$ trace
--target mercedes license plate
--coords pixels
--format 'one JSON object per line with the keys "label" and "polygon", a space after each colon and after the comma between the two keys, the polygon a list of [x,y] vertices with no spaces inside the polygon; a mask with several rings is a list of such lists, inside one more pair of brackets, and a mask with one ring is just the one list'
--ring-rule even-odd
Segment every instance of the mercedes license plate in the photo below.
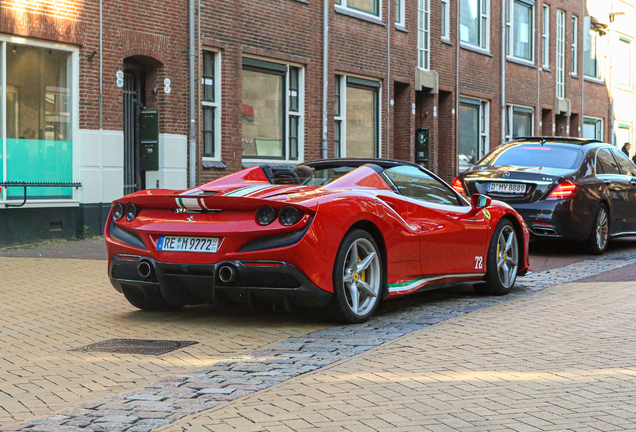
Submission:
{"label": "mercedes license plate", "polygon": [[524,194],[526,191],[526,184],[518,183],[496,183],[487,183],[487,189],[486,187],[487,192],[509,194]]}
{"label": "mercedes license plate", "polygon": [[196,252],[209,253],[216,253],[218,248],[219,238],[213,237],[191,237],[169,236],[159,236],[157,247],[158,251]]}

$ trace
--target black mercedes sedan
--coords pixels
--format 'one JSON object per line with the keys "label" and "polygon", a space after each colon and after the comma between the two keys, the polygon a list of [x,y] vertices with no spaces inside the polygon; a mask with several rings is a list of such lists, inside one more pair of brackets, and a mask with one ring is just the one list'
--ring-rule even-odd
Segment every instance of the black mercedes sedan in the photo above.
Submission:
{"label": "black mercedes sedan", "polygon": [[584,243],[590,253],[601,254],[605,251],[609,240],[619,236],[636,235],[636,167],[617,147],[596,140],[554,137],[527,137],[506,143],[489,152],[474,165],[454,179],[452,183],[453,188],[467,196],[479,193],[507,203],[523,216],[534,238],[558,238],[575,240]]}

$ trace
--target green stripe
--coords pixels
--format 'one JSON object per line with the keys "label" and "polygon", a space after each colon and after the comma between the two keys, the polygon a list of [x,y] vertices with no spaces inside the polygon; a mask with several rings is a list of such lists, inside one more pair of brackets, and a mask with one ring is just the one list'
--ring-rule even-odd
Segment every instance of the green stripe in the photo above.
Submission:
{"label": "green stripe", "polygon": [[181,207],[182,208],[186,208],[186,207],[183,202],[182,199],[183,198],[177,198],[178,203]]}
{"label": "green stripe", "polygon": [[225,194],[224,196],[230,196],[234,194],[238,193],[243,190],[254,187],[255,186],[246,186],[248,187],[243,187],[235,190],[231,192]]}
{"label": "green stripe", "polygon": [[403,287],[419,281],[423,281],[428,279],[430,278],[416,278],[406,282],[391,284],[389,284],[390,289],[391,288],[396,287]]}

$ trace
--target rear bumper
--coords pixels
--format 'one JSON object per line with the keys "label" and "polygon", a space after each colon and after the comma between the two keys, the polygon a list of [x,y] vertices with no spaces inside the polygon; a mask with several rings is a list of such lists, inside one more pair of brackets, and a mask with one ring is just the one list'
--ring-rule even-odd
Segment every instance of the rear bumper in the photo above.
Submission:
{"label": "rear bumper", "polygon": [[514,204],[513,207],[524,219],[533,237],[538,238],[559,238],[580,241],[584,241],[588,239],[590,235],[593,223],[593,218],[585,212],[577,212],[573,210],[572,202],[566,201],[546,201],[542,200],[526,204]]}
{"label": "rear bumper", "polygon": [[[148,295],[159,290],[165,299],[173,304],[188,305],[214,303],[219,292],[227,294],[232,300],[249,302],[252,297],[273,302],[278,302],[299,307],[318,307],[327,306],[333,294],[319,288],[311,282],[307,276],[296,267],[288,263],[279,261],[225,261],[214,264],[180,264],[159,262],[151,258],[132,255],[115,255],[110,261],[109,276],[112,284],[120,293],[125,288],[138,289]],[[219,268],[228,267],[234,271],[234,277],[224,283],[219,276]],[[141,261],[149,264],[152,270],[147,277],[141,277],[136,269]]]}

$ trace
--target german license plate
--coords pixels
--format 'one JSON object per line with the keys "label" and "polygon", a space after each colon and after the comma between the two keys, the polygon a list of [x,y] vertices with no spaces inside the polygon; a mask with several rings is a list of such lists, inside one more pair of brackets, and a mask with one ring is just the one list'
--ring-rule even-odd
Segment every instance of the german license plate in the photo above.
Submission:
{"label": "german license plate", "polygon": [[496,183],[487,183],[487,192],[499,193],[508,194],[524,194],[526,191],[526,184],[518,183]]}
{"label": "german license plate", "polygon": [[159,236],[157,247],[158,251],[196,252],[207,253],[216,253],[218,248],[219,238],[211,237],[191,237],[169,236]]}

